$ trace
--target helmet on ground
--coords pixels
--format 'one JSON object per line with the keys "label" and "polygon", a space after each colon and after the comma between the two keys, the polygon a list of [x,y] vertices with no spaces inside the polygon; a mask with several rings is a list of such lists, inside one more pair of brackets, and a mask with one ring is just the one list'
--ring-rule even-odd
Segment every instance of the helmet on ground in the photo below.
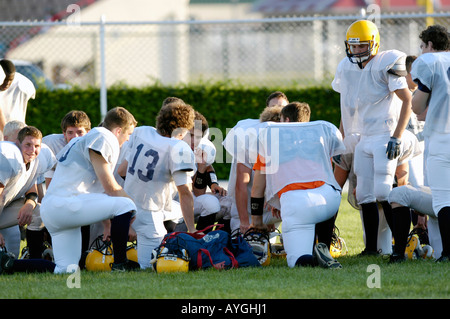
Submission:
{"label": "helmet on ground", "polygon": [[[350,25],[347,30],[345,43],[347,56],[351,62],[357,64],[362,68],[362,63],[378,53],[379,48],[380,44],[380,37],[378,29],[376,25],[372,22],[368,20],[358,20]],[[353,45],[363,45],[367,43],[368,47],[367,50],[363,52],[355,52]]]}
{"label": "helmet on ground", "polygon": [[126,254],[128,260],[132,260],[133,261],[138,262],[137,251],[137,246],[136,242],[130,242],[127,247]]}
{"label": "helmet on ground", "polygon": [[341,256],[343,256],[347,254],[348,250],[345,241],[342,237],[339,236],[339,229],[335,226],[333,230],[333,231],[330,248],[330,255],[335,259]]}
{"label": "helmet on ground", "polygon": [[95,239],[91,245],[86,257],[85,262],[85,266],[88,271],[111,271],[111,265],[114,261],[112,243],[108,241],[103,241],[101,235]]}
{"label": "helmet on ground", "polygon": [[185,272],[189,272],[189,264],[190,258],[187,250],[183,244],[181,238],[177,236],[176,241],[168,242],[163,242],[157,249],[153,251],[153,257],[151,263],[153,263],[153,266],[157,273],[164,273]]}
{"label": "helmet on ground", "polygon": [[243,237],[247,242],[252,247],[253,253],[259,262],[262,266],[266,266],[270,265],[271,257],[271,247],[268,234],[259,231],[251,228],[245,233]]}

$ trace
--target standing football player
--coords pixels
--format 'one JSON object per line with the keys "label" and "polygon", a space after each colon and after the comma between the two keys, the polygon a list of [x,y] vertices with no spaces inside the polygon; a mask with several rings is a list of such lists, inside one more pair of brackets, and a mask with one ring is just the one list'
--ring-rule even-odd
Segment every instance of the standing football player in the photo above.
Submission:
{"label": "standing football player", "polygon": [[[406,82],[406,69],[405,64],[406,54],[396,50],[378,52],[380,45],[380,36],[377,26],[369,20],[360,20],[351,24],[347,30],[345,43],[347,56],[339,64],[332,85],[333,89],[340,93],[341,127],[348,153],[354,152],[354,171],[357,178],[356,197],[359,205],[361,205],[366,239],[366,246],[361,255],[377,254],[377,238],[379,219],[377,201],[381,204],[388,223],[391,226],[391,207],[387,200],[394,181],[394,175],[396,170],[402,135],[408,123],[411,112],[411,95]],[[357,135],[360,142],[352,143],[351,139]]]}
{"label": "standing football player", "polygon": [[418,83],[418,88],[413,98],[412,105],[414,113],[421,114],[428,108],[423,133],[425,140],[426,181],[430,187],[431,191],[434,214],[438,217],[439,226],[442,239],[442,254],[438,261],[450,261],[450,255],[450,165],[450,150],[448,143],[450,136],[450,45],[448,29],[439,25],[433,25],[422,31],[420,35],[422,53],[412,65],[411,74],[413,80]]}

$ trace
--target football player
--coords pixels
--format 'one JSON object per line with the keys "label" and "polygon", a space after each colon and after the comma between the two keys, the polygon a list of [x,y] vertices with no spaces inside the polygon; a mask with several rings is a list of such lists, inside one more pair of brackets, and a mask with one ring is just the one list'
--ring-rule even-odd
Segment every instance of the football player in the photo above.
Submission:
{"label": "football player", "polygon": [[9,60],[4,59],[0,61],[0,132],[2,132],[6,123],[13,120],[17,120],[25,123],[26,112],[29,99],[35,98],[36,89],[33,84],[28,78],[17,72],[13,63]]}
{"label": "football player", "polygon": [[[230,224],[232,232],[239,229],[243,235],[249,229],[251,216],[250,211],[250,205],[251,189],[253,182],[253,172],[252,167],[256,160],[257,154],[250,154],[249,148],[253,142],[251,141],[253,134],[261,123],[261,119],[245,119],[238,122],[228,133],[223,143],[225,149],[232,157],[232,161],[230,171],[228,189],[228,196],[232,197],[231,218]],[[283,106],[287,105],[289,102],[286,96],[283,92],[276,91],[270,94],[266,100],[266,108],[278,105]],[[265,216],[269,216],[270,212],[266,211]]]}
{"label": "football player", "polygon": [[[332,85],[333,89],[340,93],[341,127],[348,153],[354,152],[354,171],[357,178],[356,193],[357,203],[361,205],[366,239],[366,246],[361,255],[377,253],[377,238],[379,219],[377,202],[381,203],[388,225],[391,220],[391,208],[387,200],[388,196],[393,184],[401,142],[402,135],[408,123],[411,112],[411,95],[406,82],[406,69],[405,64],[406,54],[396,50],[392,50],[379,52],[380,38],[377,26],[369,20],[360,20],[351,24],[347,30],[345,43],[347,56],[339,64]],[[357,139],[352,140],[356,135]]]}
{"label": "football player", "polygon": [[80,227],[103,221],[104,225],[104,239],[111,238],[114,248],[114,262],[112,266],[112,271],[125,271],[139,268],[138,264],[128,260],[126,254],[129,227],[130,223],[136,212],[136,206],[133,201],[114,178],[113,171],[119,155],[121,145],[128,139],[137,123],[132,114],[123,107],[115,107],[107,112],[101,127],[94,128],[85,135],[71,140],[58,155],[58,163],[51,183],[42,201],[41,208],[41,217],[52,238],[52,247],[56,265],[54,273],[65,273],[74,265],[78,265],[82,252],[81,247],[82,243]]}
{"label": "football player", "polygon": [[264,129],[258,135],[259,152],[258,159],[253,168],[255,172],[254,181],[251,193],[251,213],[252,227],[259,229],[264,228],[262,215],[264,203],[264,197],[270,205],[281,211],[281,218],[283,222],[283,242],[287,257],[288,267],[320,265],[325,268],[341,268],[340,264],[331,257],[328,247],[322,243],[315,244],[315,225],[331,218],[337,211],[341,202],[340,186],[335,180],[330,160],[332,156],[340,154],[345,149],[340,132],[333,124],[323,121],[309,122],[310,110],[308,103],[292,102],[283,108],[281,115],[281,123],[267,122],[260,126]]}
{"label": "football player", "polygon": [[423,132],[425,139],[426,178],[431,191],[434,214],[438,217],[440,231],[442,238],[442,254],[438,261],[450,261],[450,186],[448,182],[450,178],[450,150],[448,146],[450,135],[450,45],[448,29],[439,25],[433,25],[424,30],[420,34],[422,54],[414,61],[411,71],[412,79],[418,83],[418,88],[413,98],[412,108],[415,114],[421,114],[427,109],[426,119]]}
{"label": "football player", "polygon": [[131,195],[137,206],[137,214],[133,226],[137,235],[137,243],[138,261],[142,269],[151,268],[152,251],[158,247],[162,239],[167,232],[164,226],[165,212],[171,212],[174,192],[174,183],[178,192],[181,209],[188,232],[195,232],[196,228],[194,223],[193,204],[193,197],[191,189],[192,174],[195,170],[195,162],[194,155],[188,143],[182,139],[189,135],[189,131],[194,125],[194,111],[191,106],[181,102],[172,102],[162,107],[158,113],[156,127],[144,126],[136,128],[127,145],[126,158],[118,169],[119,176],[125,176],[124,189]]}

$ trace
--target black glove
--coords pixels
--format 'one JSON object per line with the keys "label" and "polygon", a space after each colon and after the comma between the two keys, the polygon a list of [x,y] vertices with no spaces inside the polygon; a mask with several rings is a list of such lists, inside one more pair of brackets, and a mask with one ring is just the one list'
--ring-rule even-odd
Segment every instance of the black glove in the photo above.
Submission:
{"label": "black glove", "polygon": [[388,143],[386,151],[387,158],[390,160],[392,160],[396,158],[400,155],[400,150],[401,140],[395,137],[391,137],[389,142]]}

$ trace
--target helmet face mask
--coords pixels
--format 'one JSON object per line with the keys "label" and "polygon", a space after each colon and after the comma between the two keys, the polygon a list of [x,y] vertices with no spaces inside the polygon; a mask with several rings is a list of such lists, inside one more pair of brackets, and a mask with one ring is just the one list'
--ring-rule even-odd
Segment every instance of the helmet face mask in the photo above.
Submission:
{"label": "helmet face mask", "polygon": [[[347,56],[351,62],[357,64],[361,68],[363,67],[363,63],[368,60],[373,56],[375,56],[378,52],[380,40],[378,29],[375,24],[367,20],[360,20],[353,23],[348,29],[346,35],[346,39],[345,43],[346,51]],[[367,45],[367,49],[363,51],[357,50],[358,46],[362,46]]]}

